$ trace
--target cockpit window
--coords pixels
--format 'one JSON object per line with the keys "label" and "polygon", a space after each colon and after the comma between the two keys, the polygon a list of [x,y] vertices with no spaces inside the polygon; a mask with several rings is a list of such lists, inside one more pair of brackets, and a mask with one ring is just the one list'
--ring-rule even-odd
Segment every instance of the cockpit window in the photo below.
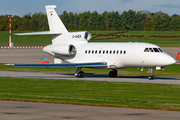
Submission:
{"label": "cockpit window", "polygon": [[144,52],[149,52],[148,48],[145,48]]}
{"label": "cockpit window", "polygon": [[150,50],[148,51],[153,52],[153,49],[151,48],[148,49]]}
{"label": "cockpit window", "polygon": [[160,47],[159,49],[158,47],[159,51],[163,52],[163,51]]}
{"label": "cockpit window", "polygon": [[164,51],[160,48],[146,48],[145,47],[144,52],[162,52]]}
{"label": "cockpit window", "polygon": [[152,49],[156,52],[158,52],[160,51],[156,48],[154,48]]}

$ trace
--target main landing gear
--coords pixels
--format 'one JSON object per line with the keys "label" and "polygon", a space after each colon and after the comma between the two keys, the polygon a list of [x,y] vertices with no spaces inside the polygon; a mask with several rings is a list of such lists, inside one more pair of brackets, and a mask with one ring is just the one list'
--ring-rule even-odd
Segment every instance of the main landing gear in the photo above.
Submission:
{"label": "main landing gear", "polygon": [[153,80],[154,78],[153,74],[152,76],[153,70],[153,68],[149,68],[148,73],[149,74],[150,74],[148,77],[149,80]]}
{"label": "main landing gear", "polygon": [[118,70],[114,69],[113,70],[109,72],[109,77],[117,77],[117,71]]}
{"label": "main landing gear", "polygon": [[[81,71],[81,68],[77,68],[75,75],[75,76],[79,78],[83,78],[84,77],[84,73],[85,72]],[[118,70],[114,69],[113,70],[109,72],[109,77],[117,77],[117,71]]]}
{"label": "main landing gear", "polygon": [[[81,68],[77,68],[76,73],[75,72],[76,77],[81,78],[85,77],[84,76],[84,72],[80,70],[82,69]],[[109,77],[117,77],[118,74],[116,73],[118,72],[117,69],[113,69],[113,70],[109,72]],[[149,74],[148,78],[149,80],[153,80],[154,78],[153,74],[152,76],[153,70],[153,68],[149,68],[148,73]]]}
{"label": "main landing gear", "polygon": [[84,76],[84,72],[80,70],[82,69],[81,68],[77,68],[76,73],[75,72],[76,77],[81,78],[85,77]]}

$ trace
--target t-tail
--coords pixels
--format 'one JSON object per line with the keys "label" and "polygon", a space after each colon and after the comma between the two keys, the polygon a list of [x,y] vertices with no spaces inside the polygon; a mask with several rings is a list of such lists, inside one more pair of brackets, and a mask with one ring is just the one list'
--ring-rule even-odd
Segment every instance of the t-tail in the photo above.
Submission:
{"label": "t-tail", "polygon": [[47,5],[49,6],[45,6],[48,20],[49,27],[50,31],[37,32],[27,33],[18,33],[15,35],[41,35],[50,34],[51,36],[53,46],[54,45],[65,44],[76,43],[74,44],[79,43],[83,43],[89,41],[91,38],[92,37],[90,33],[86,31],[76,32],[68,32],[68,31],[62,22],[55,10],[55,8],[58,6],[52,5]]}
{"label": "t-tail", "polygon": [[76,53],[76,45],[78,44],[82,44],[86,43],[90,40],[92,36],[91,35],[88,31],[74,32],[68,32],[68,31],[62,22],[59,16],[56,12],[55,10],[56,6],[54,5],[47,5],[49,6],[45,6],[46,10],[49,27],[49,29],[50,31],[37,32],[27,33],[19,33],[15,35],[42,35],[49,34],[51,35],[52,43],[52,44],[47,46],[42,50],[48,53],[52,55],[55,56],[55,54],[66,55],[72,55]]}

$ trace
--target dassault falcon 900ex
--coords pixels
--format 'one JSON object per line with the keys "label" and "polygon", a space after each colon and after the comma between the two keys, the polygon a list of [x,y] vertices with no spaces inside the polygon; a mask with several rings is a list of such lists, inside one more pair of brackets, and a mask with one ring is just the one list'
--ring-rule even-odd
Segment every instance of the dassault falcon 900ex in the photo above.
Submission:
{"label": "dassault falcon 900ex", "polygon": [[16,35],[35,35],[50,34],[52,39],[52,44],[48,45],[44,47],[43,51],[55,57],[67,62],[67,64],[15,64],[14,67],[66,67],[77,68],[76,73],[75,72],[76,77],[84,77],[84,72],[80,70],[83,68],[108,69],[113,69],[109,73],[109,77],[117,77],[117,69],[136,67],[139,68],[149,68],[148,73],[150,74],[148,79],[153,79],[152,73],[154,68],[159,70],[165,67],[173,64],[176,62],[171,56],[166,53],[158,46],[153,44],[145,43],[125,43],[121,42],[115,43],[107,42],[109,43],[100,42],[102,43],[87,43],[91,39],[91,35],[88,31],[76,32],[68,32],[55,10],[56,6],[54,5],[45,6],[47,14],[48,22],[50,31],[41,32],[25,33],[20,33]]}

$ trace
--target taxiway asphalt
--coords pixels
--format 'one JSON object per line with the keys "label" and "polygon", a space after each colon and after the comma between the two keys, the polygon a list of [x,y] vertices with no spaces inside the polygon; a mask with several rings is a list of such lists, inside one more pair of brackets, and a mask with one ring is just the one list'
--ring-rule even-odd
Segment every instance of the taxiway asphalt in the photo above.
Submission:
{"label": "taxiway asphalt", "polygon": [[40,103],[26,102],[6,101],[1,101],[0,99],[0,119],[3,120],[70,120],[121,120],[179,120],[180,118],[180,112],[172,111],[151,110],[139,109],[122,108],[104,107],[92,106],[72,105],[58,104]]}
{"label": "taxiway asphalt", "polygon": [[68,119],[75,120],[179,120],[180,118],[180,112],[169,111],[149,110],[139,109],[121,108],[103,107],[91,106],[73,105],[55,104],[41,103],[25,102],[5,101],[0,101],[0,119],[3,120],[70,120]]}

